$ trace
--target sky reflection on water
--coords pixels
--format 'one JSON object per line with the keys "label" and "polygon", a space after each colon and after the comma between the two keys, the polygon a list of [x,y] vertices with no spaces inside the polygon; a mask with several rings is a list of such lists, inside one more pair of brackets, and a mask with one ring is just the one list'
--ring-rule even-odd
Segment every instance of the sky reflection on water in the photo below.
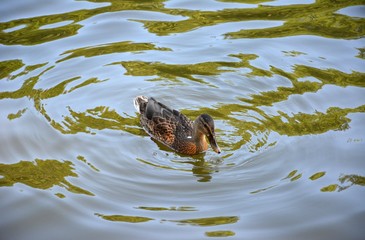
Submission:
{"label": "sky reflection on water", "polygon": [[[0,146],[0,177],[1,212],[0,229],[5,239],[89,238],[128,239],[202,239],[216,237],[237,239],[362,239],[365,210],[363,202],[365,196],[364,153],[365,94],[364,49],[365,19],[363,2],[359,0],[341,1],[320,0],[314,1],[267,1],[263,0],[147,1],[28,1],[6,1],[1,3],[0,19],[0,120],[2,140]],[[218,142],[223,151],[220,156],[211,151],[195,156],[178,155],[151,139],[141,128],[132,101],[135,95],[150,95],[193,119],[205,111],[215,119]]]}

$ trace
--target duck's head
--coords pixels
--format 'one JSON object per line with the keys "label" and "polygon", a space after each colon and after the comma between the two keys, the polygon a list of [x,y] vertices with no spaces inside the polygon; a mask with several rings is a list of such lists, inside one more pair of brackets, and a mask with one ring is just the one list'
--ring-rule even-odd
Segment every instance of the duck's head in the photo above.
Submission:
{"label": "duck's head", "polygon": [[212,148],[215,152],[219,154],[221,151],[216,141],[214,129],[214,121],[210,115],[206,114],[202,114],[196,119],[194,123],[196,131],[198,131],[206,136]]}

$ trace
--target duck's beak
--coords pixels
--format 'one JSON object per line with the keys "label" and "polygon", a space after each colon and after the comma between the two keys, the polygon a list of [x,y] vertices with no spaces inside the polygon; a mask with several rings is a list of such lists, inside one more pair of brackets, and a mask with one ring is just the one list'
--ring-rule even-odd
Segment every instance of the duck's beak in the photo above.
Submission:
{"label": "duck's beak", "polygon": [[209,134],[208,139],[212,148],[216,153],[220,154],[221,152],[221,151],[218,145],[217,144],[216,139],[214,135],[210,135]]}

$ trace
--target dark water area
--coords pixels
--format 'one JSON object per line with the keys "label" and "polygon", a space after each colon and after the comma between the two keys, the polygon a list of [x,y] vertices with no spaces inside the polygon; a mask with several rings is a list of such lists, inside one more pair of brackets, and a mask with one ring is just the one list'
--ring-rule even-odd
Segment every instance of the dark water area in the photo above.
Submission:
{"label": "dark water area", "polygon": [[[74,1],[40,0],[6,1],[0,3],[0,231],[0,238],[12,240],[85,239],[332,239],[363,239],[365,232],[365,37],[365,3],[360,0],[340,1],[324,0],[312,1],[264,0],[136,1]],[[152,140],[141,127],[138,115],[133,106],[133,98],[138,95],[152,96],[193,119],[204,112],[210,114],[215,120],[217,140],[222,152],[219,156],[210,148],[207,152],[193,156],[180,155]]]}

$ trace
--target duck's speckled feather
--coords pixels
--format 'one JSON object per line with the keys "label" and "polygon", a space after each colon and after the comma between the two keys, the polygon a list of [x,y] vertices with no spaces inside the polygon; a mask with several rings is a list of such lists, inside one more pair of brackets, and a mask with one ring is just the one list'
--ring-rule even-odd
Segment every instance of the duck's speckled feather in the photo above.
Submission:
{"label": "duck's speckled feather", "polygon": [[[141,124],[148,134],[152,137],[170,147],[180,152],[183,147],[184,151],[195,152],[196,148],[193,143],[191,137],[193,133],[193,122],[184,115],[178,111],[170,108],[151,97],[143,100],[148,100],[143,102],[142,103],[142,99],[138,104],[141,115]],[[178,139],[184,139],[184,142],[179,141]]]}

